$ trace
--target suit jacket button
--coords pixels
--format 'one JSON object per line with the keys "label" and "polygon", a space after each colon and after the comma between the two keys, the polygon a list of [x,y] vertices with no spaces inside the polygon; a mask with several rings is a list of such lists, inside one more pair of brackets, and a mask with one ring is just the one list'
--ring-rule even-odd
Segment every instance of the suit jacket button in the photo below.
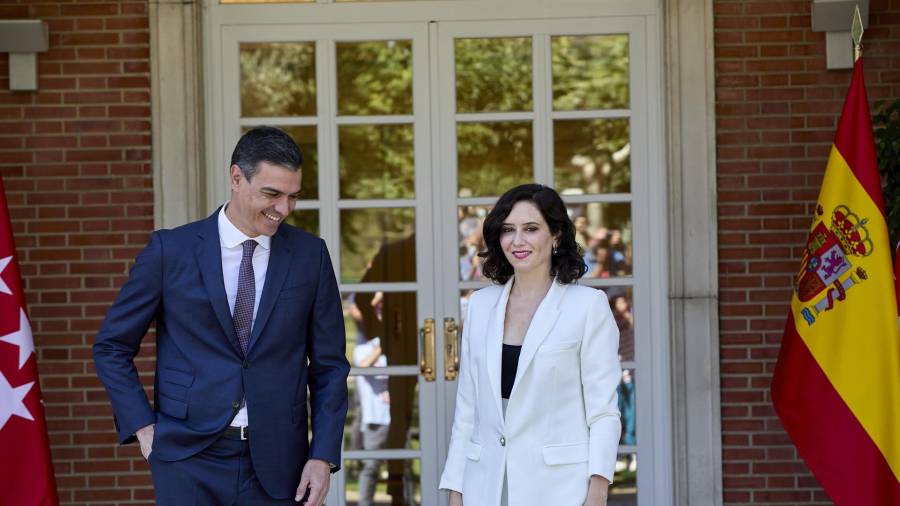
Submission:
{"label": "suit jacket button", "polygon": [[245,369],[249,369],[250,366],[249,361],[244,361],[243,364],[243,368]]}
{"label": "suit jacket button", "polygon": [[234,409],[238,409],[240,407],[240,403],[238,401],[234,401],[233,403],[232,401],[232,406]]}
{"label": "suit jacket button", "polygon": [[499,443],[500,445],[505,447],[506,443],[506,441],[505,437],[500,437],[499,439]]}

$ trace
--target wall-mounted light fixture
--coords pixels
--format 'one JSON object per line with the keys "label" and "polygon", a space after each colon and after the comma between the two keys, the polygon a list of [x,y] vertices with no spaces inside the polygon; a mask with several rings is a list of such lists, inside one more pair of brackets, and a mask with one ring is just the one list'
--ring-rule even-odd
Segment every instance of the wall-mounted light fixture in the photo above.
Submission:
{"label": "wall-mounted light fixture", "polygon": [[869,0],[813,0],[811,20],[813,32],[826,32],[826,56],[828,69],[848,69],[853,67],[854,63],[853,44],[850,33],[855,7],[859,7],[864,29],[868,27]]}
{"label": "wall-mounted light fixture", "polygon": [[0,20],[0,52],[9,52],[9,81],[11,90],[37,90],[37,53],[47,51],[49,47],[49,37],[47,24],[39,20]]}

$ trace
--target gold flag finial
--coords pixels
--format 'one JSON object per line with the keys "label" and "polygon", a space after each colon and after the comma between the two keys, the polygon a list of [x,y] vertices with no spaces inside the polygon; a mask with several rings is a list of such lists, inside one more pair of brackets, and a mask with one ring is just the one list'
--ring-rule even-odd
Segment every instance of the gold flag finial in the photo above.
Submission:
{"label": "gold flag finial", "polygon": [[854,61],[858,61],[861,56],[862,52],[861,42],[864,30],[858,4],[857,4],[854,9],[851,32],[851,36],[854,46]]}

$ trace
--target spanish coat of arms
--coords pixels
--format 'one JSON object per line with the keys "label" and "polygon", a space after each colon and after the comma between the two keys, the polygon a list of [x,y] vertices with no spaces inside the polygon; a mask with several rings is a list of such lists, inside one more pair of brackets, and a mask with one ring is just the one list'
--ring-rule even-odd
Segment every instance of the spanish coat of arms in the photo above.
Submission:
{"label": "spanish coat of arms", "polygon": [[816,211],[818,221],[813,228],[808,238],[803,254],[800,270],[796,275],[794,289],[800,301],[804,306],[801,312],[808,325],[812,325],[818,315],[833,308],[836,302],[845,300],[848,290],[867,279],[867,272],[860,265],[854,268],[853,259],[871,255],[873,245],[866,227],[868,220],[860,217],[854,213],[845,205],[839,205],[832,210],[830,227],[825,225],[823,206],[818,205]]}

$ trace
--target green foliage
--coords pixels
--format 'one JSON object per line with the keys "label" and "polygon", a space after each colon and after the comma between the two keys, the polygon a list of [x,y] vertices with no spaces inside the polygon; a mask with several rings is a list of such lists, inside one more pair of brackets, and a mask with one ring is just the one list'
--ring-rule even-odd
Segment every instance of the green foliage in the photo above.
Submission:
{"label": "green foliage", "polygon": [[336,49],[338,96],[338,114],[350,116],[369,115],[396,115],[413,113],[412,98],[412,41],[401,40],[399,41],[343,42],[336,43]]}
{"label": "green foliage", "polygon": [[873,119],[876,153],[881,173],[885,208],[892,247],[897,244],[900,233],[900,100],[879,103],[876,107],[876,112]]}
{"label": "green foliage", "polygon": [[240,45],[241,113],[244,117],[283,116],[306,116],[316,114],[315,44],[311,42],[304,43],[245,43]]}

